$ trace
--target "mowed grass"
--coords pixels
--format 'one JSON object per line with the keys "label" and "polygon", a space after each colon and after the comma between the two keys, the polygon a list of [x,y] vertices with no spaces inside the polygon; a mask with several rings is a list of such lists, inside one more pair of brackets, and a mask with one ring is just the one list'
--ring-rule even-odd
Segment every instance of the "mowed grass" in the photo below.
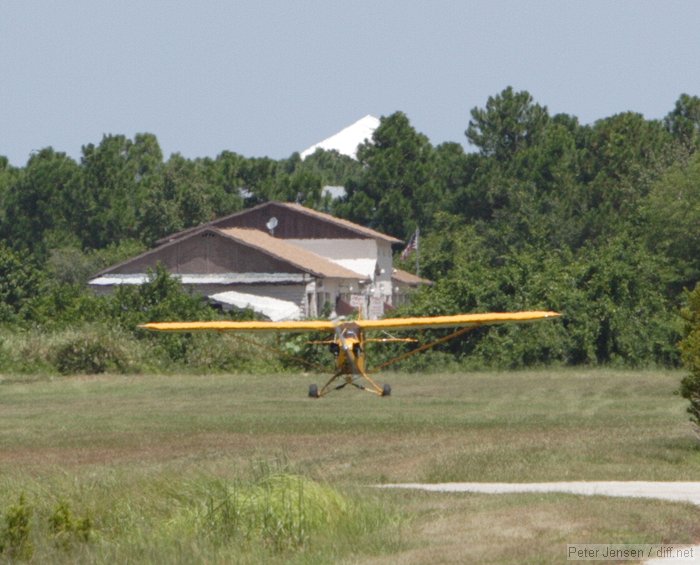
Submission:
{"label": "mowed grass", "polygon": [[[483,495],[380,491],[369,487],[381,482],[452,481],[521,482],[575,480],[700,480],[700,446],[685,415],[685,401],[675,394],[682,373],[670,371],[549,370],[534,372],[411,375],[387,373],[381,377],[393,385],[393,397],[381,398],[349,388],[318,400],[306,398],[307,384],[324,380],[319,375],[111,376],[63,378],[30,382],[6,374],[0,386],[0,513],[16,502],[21,491],[32,506],[34,560],[101,562],[321,562],[376,563],[475,562],[510,563],[564,562],[566,543],[684,543],[700,541],[700,511],[690,504],[563,495]],[[263,492],[269,476],[301,477],[311,485],[285,496],[301,498],[319,486],[342,498],[344,528],[329,522],[303,535],[300,543],[276,545],[265,538],[235,535],[212,537],[206,506],[227,493]],[[58,503],[65,502],[77,517],[89,516],[93,524],[90,539],[58,549],[48,522]]]}

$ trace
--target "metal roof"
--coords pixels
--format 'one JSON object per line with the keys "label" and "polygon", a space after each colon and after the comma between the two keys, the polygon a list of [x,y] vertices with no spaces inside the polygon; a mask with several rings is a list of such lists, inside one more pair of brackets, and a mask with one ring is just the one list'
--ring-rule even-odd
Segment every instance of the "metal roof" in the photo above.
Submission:
{"label": "metal roof", "polygon": [[346,268],[314,253],[281,239],[275,238],[259,230],[239,228],[229,228],[225,229],[209,228],[213,231],[220,233],[235,240],[295,266],[316,276],[326,278],[365,280],[366,276]]}
{"label": "metal roof", "polygon": [[401,283],[414,286],[417,285],[432,285],[434,282],[420,277],[409,272],[399,269],[394,268],[391,276],[392,280]]}
{"label": "metal roof", "polygon": [[230,220],[235,218],[266,207],[277,206],[282,207],[295,212],[315,218],[319,220],[348,230],[356,234],[372,239],[376,239],[388,242],[392,244],[404,243],[399,239],[349,221],[293,203],[274,201],[269,201],[262,204],[225,216],[216,219],[204,224],[177,232],[160,239],[157,243],[162,243],[180,238],[208,227],[215,228],[219,224],[225,223]]}
{"label": "metal roof", "polygon": [[[158,253],[162,249],[178,244],[181,240],[208,232],[213,233],[259,251],[276,259],[287,263],[315,277],[345,279],[360,281],[367,280],[367,276],[344,267],[328,259],[281,239],[275,238],[259,230],[240,228],[221,229],[213,227],[205,227],[190,233],[176,240],[168,242],[96,273],[90,284],[95,285],[128,284],[142,284],[145,280],[146,274],[127,275],[113,272],[130,263]],[[237,280],[230,280],[230,273],[221,274],[189,274],[181,276],[183,284],[203,284],[217,282],[221,284],[244,283],[251,282],[250,273],[235,273]],[[269,280],[277,276],[273,273],[256,273],[258,280],[253,282],[286,282],[294,275],[284,273],[278,275],[286,280]],[[208,280],[200,278],[205,276]]]}

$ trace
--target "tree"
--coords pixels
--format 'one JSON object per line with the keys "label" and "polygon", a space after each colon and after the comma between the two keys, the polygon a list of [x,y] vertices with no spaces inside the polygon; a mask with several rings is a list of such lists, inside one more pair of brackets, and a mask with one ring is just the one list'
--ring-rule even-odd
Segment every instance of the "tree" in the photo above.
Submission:
{"label": "tree", "polygon": [[599,242],[590,242],[581,249],[566,270],[570,283],[558,301],[557,308],[561,308],[573,322],[566,327],[573,339],[571,361],[575,363],[592,363],[640,366],[649,363],[671,366],[679,362],[674,345],[679,339],[678,328],[674,321],[675,316],[663,292],[663,259],[649,252],[644,243],[628,234],[620,234]]}
{"label": "tree", "polygon": [[153,153],[156,149],[151,138],[144,137],[138,144],[121,135],[105,135],[98,146],[91,144],[83,147],[82,167],[84,172],[85,191],[83,200],[80,204],[81,224],[81,237],[84,247],[100,248],[123,239],[137,237],[137,214],[146,198],[148,177],[153,173],[155,159]]}
{"label": "tree", "polygon": [[246,158],[232,152],[224,151],[213,161],[204,158],[203,163],[209,184],[217,189],[213,197],[214,212],[218,216],[228,215],[242,209],[244,204],[242,191],[245,187],[243,174],[246,164]]}
{"label": "tree", "polygon": [[687,306],[680,311],[686,323],[684,339],[680,343],[680,348],[684,365],[689,372],[682,380],[680,389],[681,395],[689,401],[688,412],[697,432],[700,438],[700,284],[698,284],[692,292],[687,295]]}
{"label": "tree", "polygon": [[489,99],[485,108],[474,108],[466,135],[470,142],[479,148],[479,154],[473,157],[472,173],[467,184],[458,192],[457,205],[453,210],[469,220],[479,222],[496,238],[503,249],[539,240],[544,245],[576,245],[581,239],[581,225],[574,218],[580,208],[578,125],[576,118],[560,114],[550,119],[546,107],[535,103],[528,92],[515,92],[509,87],[498,95]]}
{"label": "tree", "polygon": [[214,205],[212,196],[215,191],[208,181],[203,164],[199,161],[190,161],[178,154],[173,154],[166,164],[164,172],[165,194],[169,196],[175,200],[179,217],[179,222],[184,229],[213,220],[215,216]]}
{"label": "tree", "polygon": [[7,194],[11,186],[15,181],[19,173],[19,170],[11,166],[8,159],[4,156],[0,156],[0,227],[4,224],[5,220],[6,202]]}
{"label": "tree", "polygon": [[358,176],[361,172],[362,168],[358,161],[346,155],[341,154],[335,150],[327,150],[317,149],[314,153],[308,156],[300,163],[300,167],[310,171],[320,176],[324,185],[338,186],[343,185],[351,178]]}
{"label": "tree", "polygon": [[591,207],[597,209],[598,213],[608,210],[616,214],[628,214],[634,211],[640,199],[648,193],[651,183],[659,177],[674,160],[675,155],[672,138],[659,121],[646,121],[641,114],[628,112],[597,121],[591,129],[585,153],[582,180],[590,185],[590,195]]}
{"label": "tree", "polygon": [[445,199],[442,211],[461,215],[466,218],[475,218],[482,217],[485,203],[478,198],[473,189],[475,175],[482,161],[478,155],[465,153],[461,144],[455,143],[443,143],[435,148],[434,155],[434,177],[438,192],[444,195]]}
{"label": "tree", "polygon": [[75,204],[79,200],[82,186],[81,173],[77,163],[63,153],[57,153],[51,148],[45,148],[31,156],[26,166],[9,186],[5,198],[6,219],[2,227],[2,233],[14,247],[44,254],[47,248],[61,241],[71,241],[76,228]]}
{"label": "tree", "polygon": [[669,113],[664,120],[664,124],[667,130],[690,152],[695,152],[700,146],[700,97],[686,94],[681,94],[675,105],[674,110]]}
{"label": "tree", "polygon": [[15,322],[21,319],[27,312],[30,307],[30,301],[38,296],[43,280],[42,274],[33,263],[4,244],[0,242],[0,322]]}
{"label": "tree", "polygon": [[439,188],[434,179],[434,158],[433,149],[427,137],[417,132],[411,125],[405,114],[397,112],[388,117],[383,117],[371,140],[358,148],[358,159],[363,168],[362,173],[356,181],[347,184],[348,194],[344,202],[339,205],[336,211],[345,217],[393,235],[407,236],[419,225],[427,225],[439,206],[443,196],[438,193]]}
{"label": "tree", "polygon": [[650,192],[641,205],[643,222],[640,227],[640,236],[657,256],[667,258],[671,272],[668,273],[671,295],[678,295],[683,289],[692,287],[700,278],[700,153],[695,153],[688,162],[671,167],[661,178],[652,185]]}
{"label": "tree", "polygon": [[507,161],[519,151],[537,143],[549,120],[547,108],[534,103],[531,95],[526,91],[516,92],[509,86],[498,95],[489,98],[484,109],[474,108],[471,112],[472,118],[465,133],[469,141],[479,149],[482,155],[494,158],[499,161]]}
{"label": "tree", "polygon": [[274,192],[274,184],[278,169],[278,162],[266,157],[262,158],[253,158],[247,159],[244,166],[241,171],[241,177],[243,181],[243,186],[247,191],[248,195],[245,200],[246,205],[251,206],[270,200],[269,195]]}

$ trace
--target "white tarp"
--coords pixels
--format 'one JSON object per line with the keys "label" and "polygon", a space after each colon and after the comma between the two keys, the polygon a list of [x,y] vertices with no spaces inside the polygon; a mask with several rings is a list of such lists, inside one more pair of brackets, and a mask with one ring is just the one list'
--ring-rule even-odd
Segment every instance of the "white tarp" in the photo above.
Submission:
{"label": "white tarp", "polygon": [[208,297],[214,301],[226,305],[234,306],[238,308],[249,308],[265,316],[273,321],[297,320],[301,318],[301,311],[298,305],[293,302],[274,298],[254,295],[232,291],[228,291],[211,295]]}
{"label": "white tarp", "polygon": [[367,115],[334,135],[300,152],[300,156],[302,160],[311,155],[318,149],[338,151],[340,154],[349,156],[356,160],[357,146],[366,141],[372,141],[374,132],[380,124],[380,120],[372,115]]}

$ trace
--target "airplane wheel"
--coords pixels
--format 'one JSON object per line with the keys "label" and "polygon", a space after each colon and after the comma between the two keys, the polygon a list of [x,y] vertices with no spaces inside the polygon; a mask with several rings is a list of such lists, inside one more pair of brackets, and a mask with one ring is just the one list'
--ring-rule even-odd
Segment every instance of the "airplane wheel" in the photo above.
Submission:
{"label": "airplane wheel", "polygon": [[309,387],[308,396],[312,398],[319,398],[319,394],[317,385],[312,383]]}
{"label": "airplane wheel", "polygon": [[384,384],[383,387],[382,392],[382,396],[390,396],[391,394],[391,386],[388,384]]}

